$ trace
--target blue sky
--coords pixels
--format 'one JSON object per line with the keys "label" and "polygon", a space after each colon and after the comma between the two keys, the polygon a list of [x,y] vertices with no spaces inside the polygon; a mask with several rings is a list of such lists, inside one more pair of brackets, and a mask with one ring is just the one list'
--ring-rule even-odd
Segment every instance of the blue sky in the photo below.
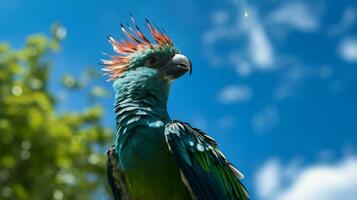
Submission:
{"label": "blue sky", "polygon": [[[252,199],[352,199],[357,195],[353,188],[357,187],[357,31],[357,5],[353,0],[335,1],[279,1],[275,0],[261,1],[235,0],[161,1],[118,1],[111,0],[97,1],[48,1],[0,0],[0,41],[8,41],[15,47],[21,47],[27,35],[40,32],[47,33],[52,22],[60,22],[66,29],[67,35],[62,44],[62,51],[56,56],[51,88],[56,94],[59,89],[59,74],[70,74],[77,77],[86,67],[101,70],[97,64],[103,52],[113,52],[106,40],[108,34],[120,39],[120,24],[129,22],[129,12],[133,13],[138,24],[143,24],[145,16],[166,30],[182,53],[188,56],[193,64],[193,73],[191,77],[186,76],[174,83],[169,102],[169,109],[172,117],[186,121],[210,134],[219,142],[222,150],[227,156],[245,175],[244,181],[252,195]],[[70,93],[58,110],[83,110],[83,96],[79,93]],[[105,108],[105,123],[112,126],[112,98],[99,101]],[[111,85],[104,77],[94,83],[111,90]],[[303,190],[305,196],[300,196]]]}

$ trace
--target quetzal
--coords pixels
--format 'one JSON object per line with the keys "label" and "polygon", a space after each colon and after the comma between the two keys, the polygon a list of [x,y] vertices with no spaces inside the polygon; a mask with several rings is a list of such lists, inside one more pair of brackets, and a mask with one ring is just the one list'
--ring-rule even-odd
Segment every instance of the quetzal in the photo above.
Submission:
{"label": "quetzal", "polygon": [[132,16],[133,27],[120,25],[125,36],[125,40],[117,41],[109,36],[108,39],[117,55],[110,56],[111,59],[102,61],[104,65],[104,70],[113,82],[113,86],[115,94],[114,108],[116,127],[116,137],[113,145],[108,151],[107,171],[108,179],[115,199],[126,200],[130,199],[141,200],[178,200],[195,199],[200,200],[209,199],[216,200],[237,199],[242,200],[249,199],[248,193],[240,181],[243,176],[225,157],[217,147],[215,140],[198,129],[191,126],[187,123],[177,120],[171,120],[167,110],[167,104],[171,83],[187,72],[191,74],[192,68],[191,62],[186,56],[182,55],[165,32],[153,25],[147,20],[147,28],[152,38],[148,39],[136,24]]}

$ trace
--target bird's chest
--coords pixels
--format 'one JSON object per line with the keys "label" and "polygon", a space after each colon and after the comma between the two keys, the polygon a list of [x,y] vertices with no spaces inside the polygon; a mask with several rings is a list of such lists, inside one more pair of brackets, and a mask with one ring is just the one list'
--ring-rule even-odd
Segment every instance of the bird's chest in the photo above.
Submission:
{"label": "bird's chest", "polygon": [[156,199],[190,199],[187,190],[181,180],[179,169],[176,163],[170,153],[166,144],[164,136],[164,132],[163,128],[141,128],[133,129],[132,135],[126,139],[128,141],[120,141],[119,158],[122,172],[130,194],[131,194],[132,199]]}
{"label": "bird's chest", "polygon": [[163,152],[168,151],[166,144],[165,146],[164,132],[163,128],[156,128],[140,127],[136,127],[138,128],[133,128],[123,140],[119,141],[120,145],[118,150],[119,154],[120,163],[123,171],[130,170],[142,170],[140,169],[150,170],[157,167],[162,163],[164,158],[163,155],[167,155]]}

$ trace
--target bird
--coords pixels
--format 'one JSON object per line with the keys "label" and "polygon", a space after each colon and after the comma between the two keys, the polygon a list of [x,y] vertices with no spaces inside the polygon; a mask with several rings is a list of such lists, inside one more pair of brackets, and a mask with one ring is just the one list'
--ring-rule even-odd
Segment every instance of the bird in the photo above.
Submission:
{"label": "bird", "polygon": [[114,142],[107,152],[107,179],[115,200],[184,200],[188,199],[203,200],[228,200],[232,199],[243,200],[249,199],[248,191],[241,182],[243,175],[223,154],[218,148],[217,142],[211,137],[199,129],[192,126],[188,123],[178,120],[172,120],[167,110],[167,106],[170,88],[174,81],[187,73],[192,74],[192,64],[189,58],[181,53],[166,32],[152,23],[147,18],[145,24],[146,32],[141,31],[131,14],[131,25],[120,25],[124,37],[119,41],[108,35],[108,40],[114,51],[113,55],[106,54],[107,59],[102,59],[101,63],[109,81],[113,81],[114,101],[115,133]]}

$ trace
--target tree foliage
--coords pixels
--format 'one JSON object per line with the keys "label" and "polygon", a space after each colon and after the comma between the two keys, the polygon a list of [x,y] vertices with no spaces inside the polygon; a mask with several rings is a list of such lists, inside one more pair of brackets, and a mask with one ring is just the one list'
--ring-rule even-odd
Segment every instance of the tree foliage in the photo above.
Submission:
{"label": "tree foliage", "polygon": [[[105,155],[102,147],[107,145],[112,135],[111,129],[105,128],[101,122],[102,113],[100,106],[92,106],[81,111],[57,112],[56,107],[61,103],[55,95],[49,89],[49,77],[52,66],[51,57],[59,48],[60,41],[65,35],[64,29],[56,24],[52,30],[51,38],[41,34],[29,36],[23,48],[14,50],[8,43],[0,43],[0,199],[91,199],[95,191],[104,190],[105,184]],[[100,92],[101,87],[95,87],[92,91]],[[62,79],[72,78],[66,76]]]}

